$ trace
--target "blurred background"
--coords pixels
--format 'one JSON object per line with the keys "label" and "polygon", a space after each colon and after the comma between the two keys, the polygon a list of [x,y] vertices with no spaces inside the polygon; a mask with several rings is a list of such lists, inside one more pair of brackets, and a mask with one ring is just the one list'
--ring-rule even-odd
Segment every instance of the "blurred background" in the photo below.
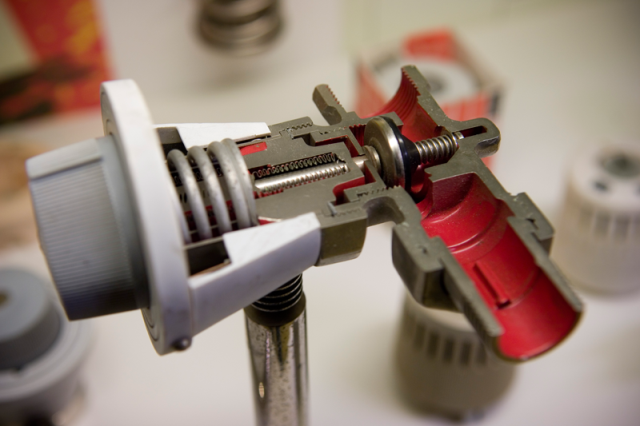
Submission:
{"label": "blurred background", "polygon": [[[636,125],[640,115],[640,2],[616,0],[481,0],[475,1],[393,0],[280,0],[280,21],[263,30],[264,38],[258,46],[232,44],[229,36],[207,26],[207,8],[197,0],[0,0],[0,267],[19,266],[47,278],[46,265],[38,247],[23,162],[35,154],[103,134],[99,105],[99,83],[106,79],[133,78],[141,88],[156,123],[261,121],[270,124],[305,116],[324,124],[310,98],[315,85],[328,83],[347,110],[362,108],[363,69],[372,74],[383,98],[394,79],[381,57],[393,51],[391,65],[423,60],[408,53],[406,41],[417,34],[449,34],[462,67],[440,71],[445,85],[462,97],[486,96],[487,102],[465,116],[490,115],[502,131],[502,143],[490,166],[505,188],[512,193],[526,192],[554,224],[558,220],[564,197],[568,164],[589,145],[620,142],[640,143]],[[413,410],[397,395],[392,357],[405,290],[391,263],[389,227],[370,228],[364,251],[357,260],[305,272],[308,317],[311,424],[429,425],[448,424],[452,421]],[[254,422],[248,355],[242,313],[235,314],[198,336],[188,351],[159,358],[151,346],[139,312],[94,319],[94,342],[84,370],[85,403],[71,425],[195,424],[247,425]],[[581,291],[587,310],[576,332],[555,351],[521,366],[506,397],[473,423],[499,425],[526,424],[640,425],[640,293],[608,298]],[[454,105],[456,98],[441,99]]]}

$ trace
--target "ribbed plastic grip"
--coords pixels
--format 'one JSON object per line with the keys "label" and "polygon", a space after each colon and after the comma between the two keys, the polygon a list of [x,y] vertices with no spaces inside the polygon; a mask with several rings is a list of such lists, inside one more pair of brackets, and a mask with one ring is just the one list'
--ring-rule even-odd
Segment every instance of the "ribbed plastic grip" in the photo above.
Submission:
{"label": "ribbed plastic grip", "polygon": [[31,191],[41,244],[49,265],[55,283],[69,319],[81,319],[136,309],[144,304],[144,291],[139,291],[141,284],[132,266],[132,247],[126,243],[135,238],[135,227],[127,201],[126,187],[118,182],[122,177],[118,158],[110,136],[96,140],[88,140],[31,159],[27,164]]}

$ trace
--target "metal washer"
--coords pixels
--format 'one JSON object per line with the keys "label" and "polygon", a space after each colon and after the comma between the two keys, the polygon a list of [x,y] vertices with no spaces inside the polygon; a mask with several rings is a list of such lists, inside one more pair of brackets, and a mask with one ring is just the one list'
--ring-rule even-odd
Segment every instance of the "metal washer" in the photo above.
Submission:
{"label": "metal washer", "polygon": [[366,146],[372,146],[377,152],[379,156],[382,173],[382,177],[386,185],[390,187],[398,185],[404,187],[406,182],[405,173],[405,163],[400,145],[401,143],[401,135],[395,132],[393,127],[389,125],[386,119],[382,117],[375,117],[368,122],[365,129],[364,138],[364,142]]}

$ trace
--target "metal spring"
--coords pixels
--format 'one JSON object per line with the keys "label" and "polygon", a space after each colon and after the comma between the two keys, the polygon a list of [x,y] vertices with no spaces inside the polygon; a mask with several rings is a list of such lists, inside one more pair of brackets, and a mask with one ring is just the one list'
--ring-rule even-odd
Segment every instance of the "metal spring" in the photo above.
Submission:
{"label": "metal spring", "polygon": [[[186,157],[179,149],[172,150],[167,156],[168,167],[175,169],[179,176],[195,223],[197,234],[200,240],[212,238],[213,234],[209,216],[192,166],[197,166],[202,177],[202,184],[209,198],[220,236],[232,230],[231,219],[220,181],[212,163],[216,158],[224,177],[225,185],[232,203],[238,228],[241,229],[257,225],[258,221],[251,180],[247,169],[241,154],[235,143],[230,139],[225,139],[220,142],[213,142],[208,146],[206,151],[200,146],[191,147]],[[184,238],[186,243],[192,242],[191,236],[177,196],[176,195],[174,207],[178,209]]]}
{"label": "metal spring", "polygon": [[330,163],[304,169],[297,170],[287,173],[266,178],[256,181],[255,185],[259,191],[261,196],[267,195],[279,192],[286,189],[324,179],[347,173],[349,169],[346,163],[339,160],[334,163]]}
{"label": "metal spring", "polygon": [[420,160],[423,165],[432,165],[444,163],[452,157],[458,149],[460,144],[457,142],[465,137],[459,132],[453,132],[455,133],[443,135],[429,139],[416,142],[415,145],[420,155]]}
{"label": "metal spring", "polygon": [[211,45],[236,55],[248,55],[258,53],[269,47],[281,32],[283,25],[282,14],[279,5],[279,0],[202,0],[201,12],[199,17],[198,26],[201,37]]}
{"label": "metal spring", "polygon": [[302,296],[302,273],[289,281],[277,289],[253,303],[253,307],[262,311],[271,312],[278,312],[283,311],[294,305]]}
{"label": "metal spring", "polygon": [[290,172],[315,166],[322,164],[336,162],[337,158],[335,153],[330,152],[311,157],[279,164],[269,167],[264,167],[251,171],[256,180],[263,179],[268,177]]}

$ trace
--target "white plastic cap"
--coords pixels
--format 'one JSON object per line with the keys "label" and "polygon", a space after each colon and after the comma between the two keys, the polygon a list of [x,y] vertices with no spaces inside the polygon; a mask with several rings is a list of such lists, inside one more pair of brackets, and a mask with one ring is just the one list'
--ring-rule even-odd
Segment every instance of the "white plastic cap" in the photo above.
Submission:
{"label": "white plastic cap", "polygon": [[398,386],[403,398],[413,406],[421,411],[432,412],[459,419],[472,419],[500,400],[509,389],[516,371],[515,364],[506,362],[499,359],[486,349],[481,339],[461,313],[430,309],[422,306],[407,293],[403,309],[401,328],[396,344],[395,355]]}
{"label": "white plastic cap", "polygon": [[554,258],[565,273],[576,283],[592,290],[609,293],[621,293],[640,288],[640,142],[592,147],[581,153],[575,161],[570,171],[563,209],[557,227],[557,234],[553,251]]}

